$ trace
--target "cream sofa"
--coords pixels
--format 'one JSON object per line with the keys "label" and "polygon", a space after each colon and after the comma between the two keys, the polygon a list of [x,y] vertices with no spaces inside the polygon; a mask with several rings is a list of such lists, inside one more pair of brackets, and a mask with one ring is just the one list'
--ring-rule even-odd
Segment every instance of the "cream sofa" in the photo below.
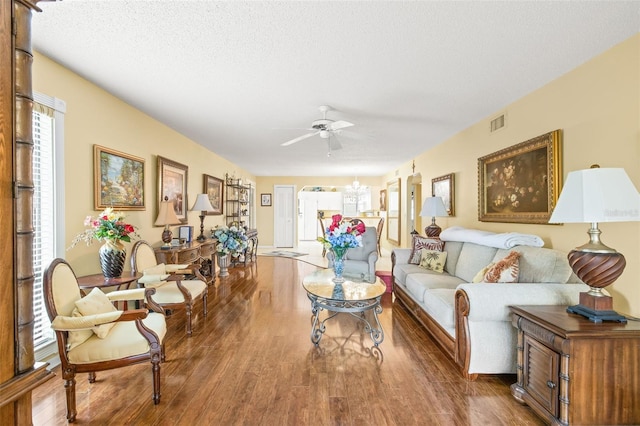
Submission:
{"label": "cream sofa", "polygon": [[[478,374],[500,374],[516,372],[516,330],[511,323],[509,305],[569,305],[578,303],[579,293],[588,290],[588,286],[582,284],[572,272],[564,253],[551,249],[526,246],[518,246],[508,249],[500,249],[468,242],[446,241],[444,245],[447,257],[443,273],[436,273],[409,262],[411,249],[394,249],[392,253],[392,271],[396,300],[406,307],[435,339],[446,353],[453,358],[464,376],[470,380],[476,379]],[[472,283],[474,276],[490,263],[503,259],[512,249],[520,252],[518,283]]]}

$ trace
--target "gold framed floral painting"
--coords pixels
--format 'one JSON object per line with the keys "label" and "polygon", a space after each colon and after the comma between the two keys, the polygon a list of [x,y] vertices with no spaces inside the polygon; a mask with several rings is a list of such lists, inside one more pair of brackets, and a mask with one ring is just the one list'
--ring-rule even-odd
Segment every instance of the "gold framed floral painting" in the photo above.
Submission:
{"label": "gold framed floral painting", "polygon": [[556,130],[485,156],[478,159],[478,220],[488,222],[505,222],[547,224],[556,203],[560,189],[562,176],[561,163],[561,130]]}
{"label": "gold framed floral painting", "polygon": [[94,210],[102,210],[108,207],[112,207],[118,210],[145,210],[144,183],[144,159],[127,154],[98,145],[94,145]]}

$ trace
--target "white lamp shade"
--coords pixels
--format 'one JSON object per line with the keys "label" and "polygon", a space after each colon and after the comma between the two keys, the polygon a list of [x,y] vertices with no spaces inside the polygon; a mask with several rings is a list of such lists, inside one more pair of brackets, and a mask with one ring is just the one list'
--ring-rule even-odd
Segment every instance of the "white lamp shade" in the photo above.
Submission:
{"label": "white lamp shade", "polygon": [[174,209],[173,202],[169,201],[161,201],[160,204],[159,213],[154,225],[158,226],[171,225],[175,225],[181,223],[180,219],[177,216]]}
{"label": "white lamp shade", "polygon": [[640,221],[640,195],[623,168],[591,168],[583,170],[574,171],[569,173],[554,210],[549,221],[551,223],[588,223],[609,222]]}
{"label": "white lamp shade", "polygon": [[208,197],[208,195],[203,193],[204,194],[198,194],[195,202],[192,208],[190,209],[193,211],[203,211],[210,212],[214,210],[213,206],[212,206]]}
{"label": "white lamp shade", "polygon": [[444,217],[448,216],[442,197],[431,196],[433,197],[427,197],[424,202],[419,216],[436,217]]}

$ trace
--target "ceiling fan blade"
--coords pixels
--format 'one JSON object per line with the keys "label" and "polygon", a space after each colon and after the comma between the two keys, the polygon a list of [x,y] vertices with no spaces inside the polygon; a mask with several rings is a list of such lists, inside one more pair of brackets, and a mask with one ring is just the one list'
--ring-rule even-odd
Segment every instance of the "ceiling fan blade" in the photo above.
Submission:
{"label": "ceiling fan blade", "polygon": [[281,146],[288,146],[308,138],[320,133],[320,131],[319,130],[311,133],[306,134],[296,138],[288,141],[281,144]]}
{"label": "ceiling fan blade", "polygon": [[339,139],[335,133],[334,133],[332,138],[329,139],[330,150],[339,150],[343,148],[341,144]]}
{"label": "ceiling fan blade", "polygon": [[327,126],[328,130],[332,130],[333,131],[344,128],[353,126],[355,124],[345,121],[336,121],[331,123]]}

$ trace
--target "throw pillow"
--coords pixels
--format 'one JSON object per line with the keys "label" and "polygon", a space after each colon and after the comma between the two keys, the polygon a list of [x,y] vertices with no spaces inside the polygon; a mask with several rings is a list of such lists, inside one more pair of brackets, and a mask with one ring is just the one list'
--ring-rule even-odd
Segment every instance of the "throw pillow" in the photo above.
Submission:
{"label": "throw pillow", "polygon": [[[99,288],[95,287],[89,294],[75,302],[75,304],[79,312],[84,316],[86,316],[117,311],[115,307],[104,293]],[[96,326],[92,328],[93,332],[100,338],[105,338],[115,323],[109,323]]]}
{"label": "throw pillow", "polygon": [[492,265],[485,273],[482,282],[491,283],[513,283],[518,282],[520,253],[516,251],[511,251],[506,257]]}
{"label": "throw pillow", "polygon": [[[85,330],[69,331],[67,341],[67,350],[70,350],[74,348],[87,340],[94,334],[90,328]],[[81,317],[83,316],[80,312],[76,306],[72,312],[72,317]]]}
{"label": "throw pillow", "polygon": [[145,270],[143,277],[139,278],[137,281],[141,284],[155,283],[156,282],[164,281],[171,275],[167,274],[147,274]]}
{"label": "throw pillow", "polygon": [[412,250],[409,259],[409,263],[412,264],[419,265],[421,261],[421,250],[423,249],[439,251],[441,252],[444,246],[444,242],[439,239],[436,239],[424,237],[418,235],[414,235],[412,241]]}
{"label": "throw pillow", "polygon": [[422,249],[421,254],[420,266],[426,269],[439,273],[443,273],[446,260],[447,256],[447,252],[442,251]]}

